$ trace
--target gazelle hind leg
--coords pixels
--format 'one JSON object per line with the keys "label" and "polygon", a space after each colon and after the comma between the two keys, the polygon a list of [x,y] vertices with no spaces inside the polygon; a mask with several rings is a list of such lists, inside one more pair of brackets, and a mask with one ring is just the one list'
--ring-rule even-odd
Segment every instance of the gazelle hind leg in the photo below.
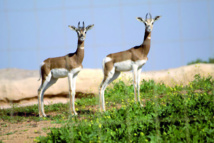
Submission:
{"label": "gazelle hind leg", "polygon": [[109,81],[108,84],[109,84],[115,80],[116,79],[117,79],[120,74],[120,72],[116,71],[113,76]]}
{"label": "gazelle hind leg", "polygon": [[105,112],[105,107],[104,94],[105,90],[109,84],[115,80],[116,79],[117,79],[120,74],[120,72],[115,72],[113,76],[113,77],[110,78],[110,81],[109,79],[106,85],[105,83],[104,89],[102,94],[103,104],[104,105],[103,108]]}
{"label": "gazelle hind leg", "polygon": [[108,83],[110,79],[109,75],[107,78],[104,78],[103,82],[100,88],[100,106],[101,112],[104,111],[105,111],[105,103],[104,94],[105,90],[108,85]]}
{"label": "gazelle hind leg", "polygon": [[43,103],[44,89],[47,83],[44,82],[44,83],[38,92],[38,104],[39,116],[42,117],[46,117],[46,113],[45,115],[43,107],[45,105]]}
{"label": "gazelle hind leg", "polygon": [[39,117],[42,117],[41,104],[41,96],[43,95],[41,95],[43,91],[42,86],[43,86],[43,82],[42,82],[38,90],[38,105]]}
{"label": "gazelle hind leg", "polygon": [[100,90],[100,103],[102,106],[101,107],[102,109],[100,110],[104,109],[102,110],[105,111],[105,103],[104,94],[106,87],[120,75],[120,72],[115,72],[115,68],[114,68],[109,72],[107,77],[104,77],[104,79],[101,85]]}
{"label": "gazelle hind leg", "polygon": [[55,83],[56,83],[57,79],[55,78],[51,78],[51,79],[46,86],[43,91],[41,98],[41,109],[42,113],[46,116],[44,110],[45,112],[44,107],[44,95],[45,91]]}
{"label": "gazelle hind leg", "polygon": [[49,87],[50,87],[49,83],[50,84],[51,77],[51,73],[48,73],[50,74],[46,77],[45,81],[42,81],[40,88],[38,90],[38,104],[39,116],[42,117],[42,116],[46,117],[46,113],[45,115],[44,110],[43,98],[45,90]]}
{"label": "gazelle hind leg", "polygon": [[105,76],[101,83],[99,91],[99,99],[100,111],[104,110],[103,109],[102,103],[103,99],[102,98],[104,90],[103,89],[104,84],[105,80]]}
{"label": "gazelle hind leg", "polygon": [[41,106],[42,106],[41,103],[41,97],[43,92],[41,87],[38,91],[38,107],[39,113],[39,117],[42,117],[43,116]]}

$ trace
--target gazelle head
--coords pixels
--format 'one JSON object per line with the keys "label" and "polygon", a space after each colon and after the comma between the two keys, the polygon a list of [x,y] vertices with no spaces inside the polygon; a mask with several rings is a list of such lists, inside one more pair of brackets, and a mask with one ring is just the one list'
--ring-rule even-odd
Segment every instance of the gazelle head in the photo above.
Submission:
{"label": "gazelle head", "polygon": [[83,27],[80,27],[80,21],[78,24],[78,28],[74,27],[76,26],[71,26],[69,25],[68,27],[73,30],[77,32],[78,38],[78,40],[83,41],[85,40],[86,36],[86,32],[94,26],[94,24],[92,25],[90,25],[86,27],[85,26],[83,21]]}
{"label": "gazelle head", "polygon": [[[147,13],[146,16],[145,21],[143,18],[139,17],[137,17],[137,20],[144,23],[145,24],[146,30],[147,32],[151,32],[152,31],[154,22],[160,18],[162,16],[157,16],[153,19],[151,14],[149,13]],[[148,17],[149,14],[149,19]]]}

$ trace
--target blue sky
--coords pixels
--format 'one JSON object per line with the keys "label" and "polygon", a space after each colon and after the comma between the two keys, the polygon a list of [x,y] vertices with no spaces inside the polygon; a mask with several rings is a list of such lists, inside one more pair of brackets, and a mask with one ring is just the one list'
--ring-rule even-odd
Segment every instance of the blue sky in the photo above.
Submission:
{"label": "blue sky", "polygon": [[101,68],[103,58],[110,53],[126,50],[142,43],[145,30],[144,24],[136,20],[136,16],[145,18],[146,13],[150,12],[154,18],[158,15],[162,16],[154,25],[151,38],[151,49],[148,56],[149,60],[143,68],[143,71],[159,70],[179,67],[185,65],[189,62],[200,58],[207,61],[209,57],[214,58],[214,45],[213,41],[214,25],[214,0],[122,0],[110,0],[106,1],[96,0],[44,0],[21,0],[17,1],[11,0],[0,0],[0,19],[1,23],[0,30],[0,69],[7,68],[17,68],[33,70],[38,70],[41,62],[47,58],[52,57],[63,56],[69,53],[75,52],[77,45],[77,34],[68,28],[68,25],[72,25],[77,26],[79,21],[84,21],[85,25],[94,24],[94,28],[87,32],[85,43],[85,57],[83,63],[83,68]]}

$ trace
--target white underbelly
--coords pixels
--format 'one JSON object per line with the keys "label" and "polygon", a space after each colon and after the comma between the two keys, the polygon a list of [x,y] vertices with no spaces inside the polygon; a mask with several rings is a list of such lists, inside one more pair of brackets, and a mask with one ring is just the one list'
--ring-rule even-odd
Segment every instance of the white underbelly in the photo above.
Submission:
{"label": "white underbelly", "polygon": [[136,62],[129,60],[125,60],[127,61],[118,62],[114,64],[115,70],[118,71],[128,71],[132,70],[133,65],[138,65],[136,66],[140,68],[148,61],[146,60],[142,60],[134,61]]}
{"label": "white underbelly", "polygon": [[66,69],[62,68],[54,69],[51,70],[52,76],[55,78],[62,78],[67,77],[69,73],[73,74],[74,75],[78,73],[79,73],[79,71],[83,68],[79,67],[74,69],[73,69],[70,71]]}
{"label": "white underbelly", "polygon": [[51,72],[53,77],[56,78],[62,78],[68,76],[68,70],[63,68],[58,68],[60,69],[52,69]]}
{"label": "white underbelly", "polygon": [[125,60],[127,61],[118,62],[114,64],[115,70],[118,71],[130,71],[132,68],[132,63],[134,63],[130,60]]}

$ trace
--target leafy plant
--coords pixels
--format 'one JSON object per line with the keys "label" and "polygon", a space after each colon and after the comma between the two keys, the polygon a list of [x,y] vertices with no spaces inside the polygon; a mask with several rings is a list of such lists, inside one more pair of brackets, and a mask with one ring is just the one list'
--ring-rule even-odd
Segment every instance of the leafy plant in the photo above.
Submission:
{"label": "leafy plant", "polygon": [[211,76],[206,78],[196,75],[194,80],[187,86],[177,85],[174,87],[168,87],[163,84],[156,84],[153,80],[147,81],[143,80],[141,86],[141,94],[148,95],[143,97],[149,98],[145,102],[143,107],[133,102],[133,90],[132,85],[127,86],[121,81],[114,84],[114,87],[106,90],[106,102],[114,102],[122,105],[119,109],[115,108],[109,108],[113,104],[109,104],[107,111],[103,113],[95,112],[97,113],[86,116],[82,120],[78,117],[73,117],[67,121],[65,125],[60,128],[51,128],[50,131],[46,137],[42,136],[37,138],[37,142],[214,142],[213,135],[214,137],[214,90],[213,88],[214,82]]}

